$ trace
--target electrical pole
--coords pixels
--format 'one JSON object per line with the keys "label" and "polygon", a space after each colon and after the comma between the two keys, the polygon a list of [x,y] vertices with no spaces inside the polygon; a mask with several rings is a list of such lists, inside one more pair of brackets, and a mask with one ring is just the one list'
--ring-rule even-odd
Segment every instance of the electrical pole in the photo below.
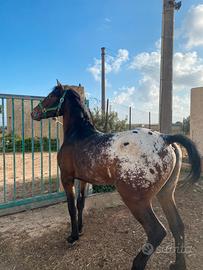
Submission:
{"label": "electrical pole", "polygon": [[105,114],[105,102],[106,104],[105,97],[105,47],[102,47],[101,50],[101,106],[102,114]]}
{"label": "electrical pole", "polygon": [[174,27],[174,9],[178,10],[181,6],[181,2],[176,3],[175,0],[170,1],[168,0],[163,0],[162,28],[162,38],[161,51],[160,86],[159,111],[159,118],[160,132],[165,133],[172,133],[172,100],[173,94],[172,96],[173,90],[172,92],[173,86],[173,49]]}

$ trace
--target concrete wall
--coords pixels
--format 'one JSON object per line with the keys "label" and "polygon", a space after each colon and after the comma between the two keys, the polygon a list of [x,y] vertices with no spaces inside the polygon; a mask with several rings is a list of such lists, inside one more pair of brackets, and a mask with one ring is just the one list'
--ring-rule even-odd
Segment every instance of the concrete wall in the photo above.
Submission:
{"label": "concrete wall", "polygon": [[203,87],[198,87],[200,88],[195,88],[191,89],[191,113],[190,118],[191,116],[190,125],[190,135],[191,139],[195,142],[202,157],[203,157]]}
{"label": "concrete wall", "polygon": [[[14,103],[14,114],[15,122],[14,120],[15,130],[15,135],[21,137],[22,131],[22,101],[20,100],[15,100]],[[30,117],[31,109],[31,104],[30,100],[25,100],[24,103],[24,134],[25,138],[29,138],[32,137],[31,128],[31,115]],[[12,134],[12,102],[9,98],[9,100],[7,100],[7,130],[8,134]],[[40,122],[35,121],[33,122],[34,126],[34,137],[40,137]],[[41,137],[48,137],[48,120],[46,119],[44,120],[43,121],[43,136]],[[51,138],[56,138],[56,125],[55,121],[51,120]],[[38,101],[34,101],[33,103],[33,107],[34,107],[40,102]]]}
{"label": "concrete wall", "polygon": [[[14,120],[15,126],[15,134],[20,137],[21,137],[22,131],[22,101],[16,99],[14,102],[14,114],[15,122]],[[30,114],[31,112],[31,101],[29,100],[25,100],[24,103],[24,134],[25,138],[30,138],[32,135],[31,127],[32,123]],[[12,100],[8,98],[7,103],[7,133],[10,134],[12,133]],[[65,89],[72,88],[76,91],[81,95],[82,99],[84,99],[84,87],[78,86],[71,86],[65,85]],[[40,137],[40,122],[35,121],[33,122],[34,126],[34,137]],[[56,138],[56,127],[57,125],[55,121],[51,119],[51,138]],[[48,137],[48,119],[44,119],[43,122],[43,137]],[[59,130],[60,138],[62,138],[63,130],[62,132],[63,128],[60,124],[59,126]],[[40,101],[33,101],[33,107],[35,107],[39,102]],[[62,122],[62,118],[58,119]]]}

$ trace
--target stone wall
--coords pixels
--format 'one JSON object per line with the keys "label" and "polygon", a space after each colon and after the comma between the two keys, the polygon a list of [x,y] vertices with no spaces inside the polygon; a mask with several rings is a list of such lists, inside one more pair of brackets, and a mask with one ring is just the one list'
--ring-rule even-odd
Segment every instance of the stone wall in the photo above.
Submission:
{"label": "stone wall", "polygon": [[[20,138],[22,135],[22,100],[20,99],[15,99],[14,102],[14,115],[15,135],[19,136]],[[31,111],[31,101],[29,100],[24,100],[24,134],[25,138],[29,138],[32,137],[32,132],[31,128],[32,124],[32,120],[30,115]],[[48,139],[49,132],[48,123],[50,120],[51,128],[51,133],[50,131],[51,138],[56,138],[56,127],[57,125],[55,121],[51,119],[49,119],[51,120],[45,119],[41,121],[43,122],[43,136],[41,137],[47,137]],[[10,134],[12,133],[12,100],[8,98],[7,103],[7,133]],[[72,86],[64,85],[65,89],[72,88],[76,91],[81,95],[82,99],[84,99],[84,87],[78,86]],[[36,121],[33,121],[34,129],[34,137],[39,138],[40,136],[40,122]],[[61,138],[62,136],[62,129],[63,129],[61,125],[59,125],[59,132]],[[35,107],[39,102],[38,100],[34,100],[33,103],[33,107]],[[62,122],[62,117],[58,119]]]}
{"label": "stone wall", "polygon": [[191,139],[195,142],[202,157],[203,157],[203,87],[198,87],[200,88],[195,88],[191,89],[191,113],[190,118],[191,116],[190,123],[190,135]]}

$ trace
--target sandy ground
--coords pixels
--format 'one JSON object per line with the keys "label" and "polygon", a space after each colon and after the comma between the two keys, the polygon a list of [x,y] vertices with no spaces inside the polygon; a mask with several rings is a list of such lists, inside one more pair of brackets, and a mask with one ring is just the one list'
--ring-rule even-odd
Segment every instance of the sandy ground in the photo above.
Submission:
{"label": "sandy ground", "polygon": [[[129,270],[133,258],[145,241],[146,237],[144,231],[125,206],[121,204],[106,204],[108,197],[118,195],[114,193],[96,197],[97,202],[96,207],[92,208],[91,203],[91,199],[87,198],[87,205],[89,205],[85,211],[84,220],[85,225],[84,234],[80,239],[76,245],[71,248],[67,245],[66,236],[70,229],[70,221],[67,222],[67,209],[66,204],[60,204],[46,208],[39,209],[0,218],[0,270],[27,270],[31,269],[36,270],[84,270],[88,269],[95,270],[99,269],[110,270],[118,269]],[[178,191],[176,195],[178,207],[185,224],[186,232],[186,257],[189,270],[201,270],[203,262],[203,194],[202,187],[195,186],[188,192]],[[160,247],[150,260],[147,270],[163,270],[168,269],[169,262],[174,260],[173,243],[172,235],[169,232]],[[165,218],[156,201],[155,202],[155,210],[158,215],[164,224],[167,225]],[[117,201],[113,197],[112,202]]]}
{"label": "sandy ground", "polygon": [[[16,153],[15,157],[16,161],[16,194],[17,198],[23,198],[23,192],[25,191],[25,197],[29,197],[32,193],[32,153],[25,153],[25,185],[23,188],[23,160],[22,153]],[[14,179],[13,160],[13,153],[7,153],[5,158],[6,162],[6,177],[7,199],[11,200],[13,196]],[[40,153],[34,153],[34,193],[35,195],[40,193],[41,169],[41,157]],[[45,184],[44,192],[48,191],[49,187],[47,184],[49,177],[49,153],[43,151],[43,177]],[[3,177],[3,157],[1,153],[0,158],[0,202],[3,201],[4,194],[3,193],[4,178]],[[51,177],[56,180],[57,172],[57,163],[56,159],[57,153],[51,153]],[[56,187],[53,185],[53,189]],[[25,186],[25,190],[24,189]]]}

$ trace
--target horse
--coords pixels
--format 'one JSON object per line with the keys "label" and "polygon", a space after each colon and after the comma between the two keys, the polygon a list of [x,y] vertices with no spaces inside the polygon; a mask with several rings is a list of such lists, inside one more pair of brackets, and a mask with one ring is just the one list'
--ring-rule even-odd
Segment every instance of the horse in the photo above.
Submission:
{"label": "horse", "polygon": [[[175,201],[174,194],[178,181],[181,167],[182,157],[182,153],[178,144],[182,145],[187,151],[191,167],[191,171],[184,181],[188,184],[196,183],[199,179],[201,174],[201,158],[195,145],[190,139],[183,135],[169,135],[142,128],[116,133],[104,133],[97,131],[85,106],[78,93],[70,88],[65,90],[63,85],[58,82],[49,95],[34,108],[31,114],[32,119],[38,121],[42,119],[58,117],[63,115],[63,124],[64,140],[56,158],[61,172],[61,181],[66,194],[69,213],[71,220],[71,233],[67,239],[68,243],[73,244],[77,241],[82,233],[83,225],[82,215],[85,203],[85,188],[87,183],[96,184],[110,184],[115,186],[122,199],[138,222],[143,226],[147,236],[147,241],[133,261],[132,270],[144,270],[150,257],[161,243],[166,235],[166,229],[155,214],[153,210],[152,203],[153,198],[157,197],[160,204],[164,212],[175,242],[176,261],[170,265],[170,269],[177,270],[186,270],[186,265],[184,254],[184,225],[177,209]],[[75,203],[74,184],[74,179],[80,179],[80,191],[76,202]]]}

